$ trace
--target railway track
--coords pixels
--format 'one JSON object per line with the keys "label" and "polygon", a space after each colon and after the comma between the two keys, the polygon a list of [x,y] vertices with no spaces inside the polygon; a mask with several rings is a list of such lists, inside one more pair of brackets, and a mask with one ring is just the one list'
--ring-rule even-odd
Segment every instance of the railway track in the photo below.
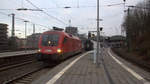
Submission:
{"label": "railway track", "polygon": [[0,84],[8,84],[12,81],[24,76],[31,73],[39,70],[43,68],[43,63],[35,61],[28,61],[30,62],[26,62],[19,64],[12,65],[1,68],[0,69]]}
{"label": "railway track", "polygon": [[32,84],[30,83],[37,79],[42,75],[48,72],[50,72],[48,71],[52,69],[52,67],[47,67],[49,68],[43,68],[30,73],[28,73],[28,74],[18,78],[14,80],[7,83],[8,84]]}
{"label": "railway track", "polygon": [[30,73],[40,70],[42,67],[43,69],[43,64],[42,62],[38,62],[36,59],[36,53],[31,53],[27,54],[21,54],[19,55],[11,54],[15,56],[5,56],[0,58],[0,65],[1,63],[0,68],[0,84],[5,84],[9,83],[9,82],[17,79]]}

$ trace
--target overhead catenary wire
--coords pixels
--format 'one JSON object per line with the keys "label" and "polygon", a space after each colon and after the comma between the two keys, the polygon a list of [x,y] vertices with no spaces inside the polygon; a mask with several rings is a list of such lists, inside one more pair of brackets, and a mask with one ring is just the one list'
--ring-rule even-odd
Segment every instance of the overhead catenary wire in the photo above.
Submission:
{"label": "overhead catenary wire", "polygon": [[[51,17],[60,22],[66,25],[68,25],[63,21],[61,20],[56,17],[55,17],[44,11],[40,11],[43,13],[50,17]],[[29,0],[25,0],[34,7],[39,10],[40,10],[42,9],[38,7]],[[116,3],[118,4],[105,5],[106,6],[112,6],[124,4],[125,3]],[[86,6],[89,7],[96,7],[94,6]],[[85,6],[79,6],[82,7],[87,7]],[[66,7],[61,7],[64,8]],[[79,8],[78,6],[77,8]],[[57,5],[57,7],[58,7],[58,6]],[[74,8],[75,8],[75,7],[74,6]]]}
{"label": "overhead catenary wire", "polygon": [[[40,8],[33,4],[33,3],[29,3],[36,8],[38,10],[42,10],[43,12],[43,9],[53,9],[64,8],[69,7],[69,9],[72,8],[86,8],[95,7],[93,8],[97,7],[93,5],[92,7],[92,5],[90,6],[91,5],[86,6],[80,5],[80,7],[76,6],[78,7],[74,6],[71,6],[59,7],[45,8]],[[124,3],[118,3],[114,4],[111,4],[98,6],[101,7],[108,7],[120,5],[124,5]],[[15,9],[0,9],[1,10],[17,10]],[[28,0],[27,0],[27,1],[31,2]],[[52,15],[51,14],[51,16],[52,16]],[[54,17],[54,16],[53,15],[53,17]],[[57,17],[57,19],[58,19],[58,18]]]}
{"label": "overhead catenary wire", "polygon": [[[66,25],[66,23],[65,22],[61,20],[56,17],[49,14],[43,10],[44,11],[41,11],[41,12],[54,19]],[[32,5],[34,7],[39,10],[40,10],[42,10],[31,2],[32,1],[27,0],[26,1]]]}
{"label": "overhead catenary wire", "polygon": [[[97,6],[93,5],[84,5],[86,6],[83,5],[78,6],[80,7],[76,6],[70,6],[58,7],[45,8],[40,8],[41,10],[44,9],[46,10],[51,9],[62,9],[66,8],[67,9],[76,8],[80,9],[78,8],[95,8]],[[125,3],[116,3],[118,4],[114,4],[102,5],[98,7],[109,7],[122,5]]]}
{"label": "overhead catenary wire", "polygon": [[[41,26],[42,27],[50,29],[50,27],[40,24],[27,20],[19,17],[15,17],[15,19],[23,21],[29,21],[29,23],[30,23]],[[5,12],[0,12],[0,14],[10,17],[9,14],[3,13]]]}
{"label": "overhead catenary wire", "polygon": [[[30,2],[27,3],[31,2],[29,3],[33,5],[31,6],[33,6],[38,9],[40,9],[40,8],[33,4],[30,0],[25,0]],[[120,5],[124,3],[119,3],[115,4],[105,5],[106,6],[111,6]],[[97,7],[95,6],[79,6],[84,8],[85,7]],[[46,12],[48,14],[45,14],[51,17],[51,15]],[[56,19],[58,19],[57,17]],[[61,8],[61,7],[60,6],[60,8]],[[63,7],[62,6],[62,8],[63,8]],[[11,9],[10,8],[10,10],[11,10]],[[41,12],[42,12],[42,11],[41,10]],[[45,11],[44,10],[44,12],[45,12]],[[63,23],[64,23],[64,22],[63,21]]]}
{"label": "overhead catenary wire", "polygon": [[[30,11],[43,11],[43,10],[36,6],[36,5],[33,4],[30,0],[26,0],[28,3],[35,7],[36,9],[28,9],[28,8],[24,8],[23,4],[24,5],[24,0],[21,0],[21,8],[18,8],[18,9],[0,9],[0,10],[24,10],[24,11],[30,10]],[[63,21],[59,19],[58,18],[51,15],[44,11],[43,13],[46,14],[47,16],[54,18],[56,20],[64,24],[67,24]],[[55,3],[57,8],[59,7],[57,4],[57,3]],[[69,15],[71,19],[73,17]],[[37,10],[36,10],[37,9]]]}

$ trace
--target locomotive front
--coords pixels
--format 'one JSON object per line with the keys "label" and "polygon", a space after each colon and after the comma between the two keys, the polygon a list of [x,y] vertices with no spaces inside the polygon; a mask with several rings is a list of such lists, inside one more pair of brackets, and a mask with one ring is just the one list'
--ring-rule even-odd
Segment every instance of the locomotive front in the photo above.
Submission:
{"label": "locomotive front", "polygon": [[61,37],[60,33],[56,32],[45,32],[47,33],[43,33],[40,38],[39,43],[38,58],[40,60],[59,60],[60,58],[60,56],[58,56],[62,54],[61,45],[60,46],[61,42]]}

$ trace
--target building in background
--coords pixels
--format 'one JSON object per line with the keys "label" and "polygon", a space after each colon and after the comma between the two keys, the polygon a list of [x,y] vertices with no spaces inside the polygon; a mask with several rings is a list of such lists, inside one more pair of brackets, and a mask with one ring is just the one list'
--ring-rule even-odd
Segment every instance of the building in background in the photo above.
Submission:
{"label": "building in background", "polygon": [[9,25],[1,23],[0,24],[0,50],[4,50],[8,49],[8,40],[7,29],[8,29],[7,26]]}
{"label": "building in background", "polygon": [[24,38],[20,38],[16,39],[16,40],[18,48],[19,49],[25,49],[25,47],[26,39]]}
{"label": "building in background", "polygon": [[118,35],[114,35],[116,36],[109,37],[108,42],[109,42],[109,46],[112,47],[119,48],[120,47],[124,47],[126,44],[126,38],[124,36]]}
{"label": "building in background", "polygon": [[78,34],[78,28],[76,27],[72,27],[70,26],[65,28],[65,32],[66,32],[73,35],[77,36]]}
{"label": "building in background", "polygon": [[42,33],[37,33],[33,34],[29,36],[27,36],[27,43],[26,47],[28,48],[32,48],[33,49],[38,48],[38,44],[39,38],[41,34]]}

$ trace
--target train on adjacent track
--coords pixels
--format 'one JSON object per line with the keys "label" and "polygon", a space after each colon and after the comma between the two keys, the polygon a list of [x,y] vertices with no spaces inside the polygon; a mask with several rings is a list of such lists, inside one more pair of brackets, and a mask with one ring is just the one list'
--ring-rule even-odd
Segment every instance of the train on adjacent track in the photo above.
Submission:
{"label": "train on adjacent track", "polygon": [[51,30],[51,31],[44,32],[40,37],[38,47],[39,45],[39,48],[37,58],[39,61],[48,62],[53,61],[58,62],[67,58],[68,58],[68,57],[81,52],[84,50],[92,50],[93,48],[92,49],[93,43],[89,40],[84,40],[84,41],[79,38],[80,37],[74,36],[72,35],[62,31]]}

